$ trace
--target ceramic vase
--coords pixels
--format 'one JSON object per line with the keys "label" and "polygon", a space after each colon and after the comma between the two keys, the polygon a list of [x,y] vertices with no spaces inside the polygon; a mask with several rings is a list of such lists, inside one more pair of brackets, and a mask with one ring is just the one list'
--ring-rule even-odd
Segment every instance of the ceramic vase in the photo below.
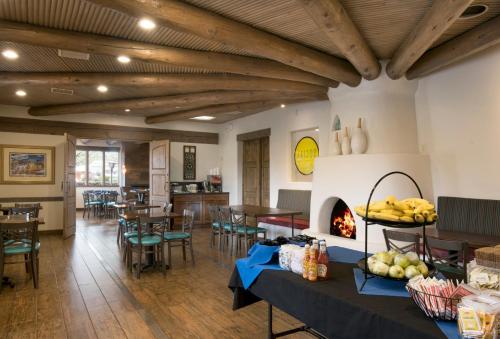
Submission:
{"label": "ceramic vase", "polygon": [[351,146],[351,141],[348,134],[348,130],[347,127],[345,127],[345,131],[342,139],[341,146],[342,154],[345,155],[351,154],[352,151]]}
{"label": "ceramic vase", "polygon": [[355,154],[362,154],[366,152],[368,144],[367,143],[367,139],[366,135],[362,129],[361,118],[358,118],[358,121],[357,126],[352,132],[351,142],[352,152]]}
{"label": "ceramic vase", "polygon": [[341,145],[339,141],[339,133],[335,131],[335,135],[332,142],[330,146],[330,153],[333,155],[341,155],[342,153],[341,149]]}

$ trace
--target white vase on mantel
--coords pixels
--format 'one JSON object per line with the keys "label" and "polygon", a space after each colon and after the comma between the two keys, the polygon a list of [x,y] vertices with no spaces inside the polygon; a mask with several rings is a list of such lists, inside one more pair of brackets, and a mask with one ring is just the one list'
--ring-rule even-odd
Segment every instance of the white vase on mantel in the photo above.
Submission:
{"label": "white vase on mantel", "polygon": [[350,140],[347,127],[345,127],[344,136],[343,134],[341,145],[342,154],[345,155],[351,154],[352,151],[351,146],[351,140]]}
{"label": "white vase on mantel", "polygon": [[355,154],[362,154],[366,152],[368,144],[366,135],[362,128],[362,119],[358,118],[357,126],[352,132],[351,142],[352,152]]}
{"label": "white vase on mantel", "polygon": [[339,139],[339,132],[335,132],[335,135],[332,142],[330,146],[330,151],[331,155],[340,155],[342,154],[341,145]]}

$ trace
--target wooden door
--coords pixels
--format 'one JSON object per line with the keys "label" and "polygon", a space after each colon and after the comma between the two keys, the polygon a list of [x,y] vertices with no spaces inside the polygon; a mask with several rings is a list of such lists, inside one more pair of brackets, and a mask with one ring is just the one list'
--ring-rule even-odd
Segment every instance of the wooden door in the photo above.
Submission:
{"label": "wooden door", "polygon": [[76,138],[65,133],[66,138],[64,162],[64,179],[62,185],[64,196],[64,200],[63,215],[64,219],[63,230],[63,235],[65,239],[74,235],[76,231],[76,198],[75,177],[76,155]]}
{"label": "wooden door", "polygon": [[260,139],[261,143],[261,206],[266,207],[270,207],[270,168],[269,164],[270,160],[269,149],[269,137],[265,137]]}
{"label": "wooden door", "polygon": [[153,205],[162,206],[166,203],[170,203],[170,191],[169,168],[169,164],[170,144],[168,140],[150,141],[150,178],[149,182],[150,190],[150,204]]}
{"label": "wooden door", "polygon": [[261,188],[260,184],[261,180],[261,150],[260,152],[261,144],[260,139],[255,139],[253,140],[248,140],[243,142],[243,204],[260,206],[261,202]]}

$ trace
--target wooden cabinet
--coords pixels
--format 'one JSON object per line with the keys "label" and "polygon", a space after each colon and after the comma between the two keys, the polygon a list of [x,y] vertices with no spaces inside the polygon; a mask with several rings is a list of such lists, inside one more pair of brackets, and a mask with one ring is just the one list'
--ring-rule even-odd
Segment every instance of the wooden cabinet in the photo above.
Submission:
{"label": "wooden cabinet", "polygon": [[[172,197],[173,211],[177,213],[183,213],[183,209],[189,209],[195,212],[194,224],[198,225],[203,224],[208,224],[211,222],[208,210],[209,205],[229,205],[229,193],[198,193],[176,194],[174,193]],[[181,225],[181,220],[176,220],[175,225]]]}

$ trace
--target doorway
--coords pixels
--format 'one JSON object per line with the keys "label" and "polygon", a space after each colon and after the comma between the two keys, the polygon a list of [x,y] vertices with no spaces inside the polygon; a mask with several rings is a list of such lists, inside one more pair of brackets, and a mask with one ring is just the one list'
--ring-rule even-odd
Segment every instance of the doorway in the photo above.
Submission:
{"label": "doorway", "polygon": [[269,190],[270,185],[269,166],[270,159],[269,144],[269,135],[243,140],[242,186],[242,194],[243,192],[242,200],[243,204],[267,207],[269,207]]}

